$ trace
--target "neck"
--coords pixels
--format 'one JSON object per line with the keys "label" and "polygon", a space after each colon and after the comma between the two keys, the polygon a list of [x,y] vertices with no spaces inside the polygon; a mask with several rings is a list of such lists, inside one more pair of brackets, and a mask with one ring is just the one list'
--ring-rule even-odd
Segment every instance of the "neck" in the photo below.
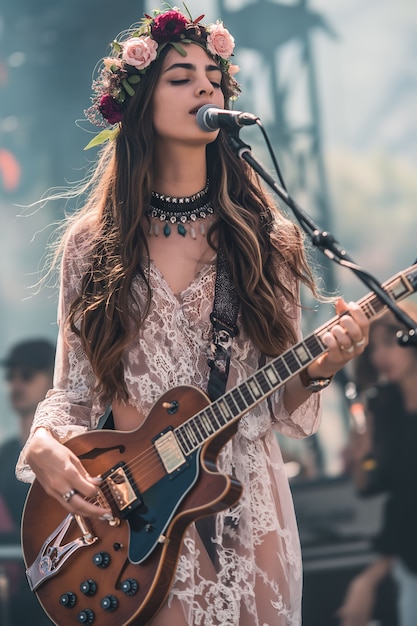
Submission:
{"label": "neck", "polygon": [[164,143],[162,148],[157,150],[157,155],[155,160],[153,190],[161,194],[172,196],[190,196],[204,188],[207,177],[207,168],[205,146],[200,145],[195,147],[185,146],[172,146],[168,143]]}

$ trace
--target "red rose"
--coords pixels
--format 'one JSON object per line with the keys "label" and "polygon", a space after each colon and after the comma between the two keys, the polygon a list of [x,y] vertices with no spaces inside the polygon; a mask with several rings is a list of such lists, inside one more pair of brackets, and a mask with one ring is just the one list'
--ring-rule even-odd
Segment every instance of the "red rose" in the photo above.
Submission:
{"label": "red rose", "polygon": [[102,115],[110,124],[114,124],[118,122],[122,121],[123,117],[122,110],[120,106],[115,99],[108,94],[105,94],[101,96],[99,104],[99,108]]}
{"label": "red rose", "polygon": [[164,43],[170,41],[177,41],[180,39],[180,35],[185,29],[189,21],[187,18],[180,13],[174,10],[169,10],[155,17],[151,25],[151,33],[153,38],[159,43]]}

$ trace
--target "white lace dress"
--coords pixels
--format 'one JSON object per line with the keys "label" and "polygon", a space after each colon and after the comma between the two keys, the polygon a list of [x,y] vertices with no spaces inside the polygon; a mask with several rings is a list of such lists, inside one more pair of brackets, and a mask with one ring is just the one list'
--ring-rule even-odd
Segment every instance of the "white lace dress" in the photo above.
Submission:
{"label": "white lace dress", "polygon": [[[216,515],[212,540],[217,555],[213,565],[194,526],[187,531],[167,606],[155,617],[154,624],[218,626],[299,626],[301,622],[302,567],[298,533],[292,500],[279,446],[274,430],[294,438],[306,437],[318,429],[320,394],[315,394],[290,416],[283,407],[281,389],[271,397],[271,411],[265,400],[239,421],[238,433],[222,449],[220,464],[222,471],[235,474],[244,486],[243,494],[236,507]],[[158,269],[151,264],[149,278],[153,294],[153,305],[141,333],[131,345],[125,357],[125,376],[131,404],[146,415],[158,397],[172,386],[187,384],[206,390],[208,377],[207,350],[211,334],[210,314],[214,297],[215,264],[208,264],[181,295],[174,295]],[[33,429],[44,424],[62,441],[95,427],[106,406],[94,391],[94,376],[78,339],[63,323],[69,304],[76,294],[85,257],[81,244],[70,239],[64,256],[59,311],[60,330],[56,359],[54,387],[37,409]],[[241,383],[259,368],[260,355],[245,334],[240,323],[240,335],[234,340],[228,387]],[[26,464],[24,448],[17,467],[17,475],[21,480],[31,481],[34,475]],[[298,313],[294,313],[295,323],[299,331]],[[139,282],[134,288],[140,290]]]}

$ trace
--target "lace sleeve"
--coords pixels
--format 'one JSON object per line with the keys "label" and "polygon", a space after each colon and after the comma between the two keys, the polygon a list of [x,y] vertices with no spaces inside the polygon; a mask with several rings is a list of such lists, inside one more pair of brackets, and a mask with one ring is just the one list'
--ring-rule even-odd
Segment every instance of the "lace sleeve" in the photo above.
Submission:
{"label": "lace sleeve", "polygon": [[59,441],[64,442],[74,436],[96,426],[106,407],[94,391],[95,378],[78,336],[70,330],[65,321],[70,304],[75,297],[82,273],[82,260],[85,256],[81,239],[70,235],[63,255],[61,269],[61,279],[58,309],[58,326],[59,330],[56,353],[53,388],[47,392],[45,399],[38,405],[28,439],[20,455],[16,468],[16,477],[25,482],[32,482],[34,475],[26,461],[26,448],[36,429],[45,426]]}

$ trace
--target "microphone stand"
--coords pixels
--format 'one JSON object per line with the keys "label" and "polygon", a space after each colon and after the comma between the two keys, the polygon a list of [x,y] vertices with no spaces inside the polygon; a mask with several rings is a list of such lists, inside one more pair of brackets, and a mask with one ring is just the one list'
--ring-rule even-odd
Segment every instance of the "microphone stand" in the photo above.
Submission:
{"label": "microphone stand", "polygon": [[409,331],[398,331],[397,336],[398,343],[402,346],[417,346],[417,327],[415,322],[403,311],[383,288],[381,284],[368,272],[358,266],[336,240],[331,233],[322,230],[311,218],[293,199],[269,174],[258,160],[252,155],[251,146],[243,142],[239,136],[239,128],[228,133],[229,144],[238,158],[247,162],[284,202],[293,212],[299,223],[311,239],[313,245],[321,250],[331,260],[351,270],[392,312],[395,316]]}

